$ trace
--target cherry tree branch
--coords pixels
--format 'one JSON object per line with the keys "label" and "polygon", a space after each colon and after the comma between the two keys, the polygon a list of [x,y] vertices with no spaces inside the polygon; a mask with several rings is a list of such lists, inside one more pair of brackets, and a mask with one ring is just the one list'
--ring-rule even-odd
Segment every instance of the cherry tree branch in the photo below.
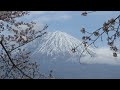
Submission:
{"label": "cherry tree branch", "polygon": [[[118,33],[120,37],[120,32],[118,32],[120,25],[120,15],[119,15],[114,19],[108,20],[107,24],[106,22],[105,22],[102,27],[101,27],[92,33],[87,32],[84,28],[80,31],[84,34],[85,34],[85,32],[91,35],[89,36],[84,36],[83,39],[84,39],[81,44],[76,47],[75,48],[75,49],[79,47],[80,45],[84,44],[85,49],[81,52],[79,59],[79,61],[81,64],[80,59],[81,58],[83,53],[87,50],[88,47],[92,45],[93,44],[96,48],[95,43],[99,38],[101,35],[101,39],[102,41],[102,36],[105,32],[107,36],[109,39],[109,32],[112,30],[109,30],[110,27],[114,27],[111,25],[115,25],[114,24],[118,18],[119,20],[119,24],[117,28],[116,28],[116,32],[110,37],[114,36],[114,40],[112,41],[116,40],[117,37],[116,36]],[[95,40],[91,40],[91,38],[93,35],[97,37],[96,38]],[[92,41],[90,44],[87,44],[86,40],[87,42],[87,40]],[[112,47],[115,49],[112,49],[116,52],[117,50],[117,48],[116,47]],[[114,53],[113,52],[113,56],[117,57],[116,56],[116,53]],[[103,31],[100,33],[101,28]],[[115,29],[113,30],[111,31],[115,31]]]}
{"label": "cherry tree branch", "polygon": [[8,52],[2,42],[2,39],[0,42],[1,45],[8,57],[13,66],[14,67],[18,69],[22,74],[31,79],[33,79],[31,77],[26,74],[20,69],[17,67],[11,58]]}

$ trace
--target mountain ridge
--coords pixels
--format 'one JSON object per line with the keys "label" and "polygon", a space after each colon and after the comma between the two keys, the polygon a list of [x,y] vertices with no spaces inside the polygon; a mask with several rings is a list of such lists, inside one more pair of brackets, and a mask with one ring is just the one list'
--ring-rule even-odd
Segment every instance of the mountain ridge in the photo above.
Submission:
{"label": "mountain ridge", "polygon": [[42,53],[42,54],[46,53],[48,55],[53,55],[58,54],[62,52],[63,53],[67,52],[68,53],[71,55],[81,54],[79,53],[83,50],[83,46],[82,45],[77,48],[75,53],[72,52],[72,48],[74,48],[81,44],[82,42],[76,38],[64,32],[58,31],[54,31],[56,32],[48,32],[47,35],[42,38],[41,39],[37,44],[42,44],[40,45],[39,45],[34,53],[34,54],[37,53]]}

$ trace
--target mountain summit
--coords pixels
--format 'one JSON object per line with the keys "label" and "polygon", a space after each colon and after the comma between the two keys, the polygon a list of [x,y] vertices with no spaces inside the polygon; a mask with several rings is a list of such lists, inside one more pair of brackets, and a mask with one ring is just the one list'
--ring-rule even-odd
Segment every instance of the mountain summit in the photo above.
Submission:
{"label": "mountain summit", "polygon": [[[47,34],[37,41],[36,46],[37,44],[37,48],[35,52],[34,53],[34,54],[37,53],[45,54],[50,55],[62,54],[65,55],[66,53],[72,55],[74,54],[71,50],[76,47],[80,44],[81,44],[81,41],[70,35],[64,32],[58,31],[54,31],[56,32],[48,32]],[[80,52],[82,48],[81,46],[77,49],[75,50]],[[78,55],[78,52],[75,52],[75,54],[77,53]]]}

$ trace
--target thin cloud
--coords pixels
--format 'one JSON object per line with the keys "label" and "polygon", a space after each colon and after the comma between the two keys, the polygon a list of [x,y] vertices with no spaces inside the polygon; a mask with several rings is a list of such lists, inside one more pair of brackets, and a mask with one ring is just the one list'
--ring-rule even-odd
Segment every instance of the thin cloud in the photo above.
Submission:
{"label": "thin cloud", "polygon": [[[72,15],[70,15],[70,12],[67,12],[63,11],[65,12],[61,11],[57,12],[59,11],[36,11],[38,12],[34,11],[36,12],[32,11],[31,14],[32,19],[33,17],[33,21],[37,22],[40,21],[38,22],[43,22],[56,21],[61,21],[68,20],[72,18]],[[34,16],[36,16],[37,14],[37,18],[34,18]]]}

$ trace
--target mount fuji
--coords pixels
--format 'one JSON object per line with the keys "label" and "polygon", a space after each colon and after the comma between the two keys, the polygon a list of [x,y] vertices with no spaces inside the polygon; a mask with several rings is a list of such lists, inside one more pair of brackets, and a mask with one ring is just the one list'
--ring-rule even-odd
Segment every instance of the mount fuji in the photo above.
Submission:
{"label": "mount fuji", "polygon": [[[26,47],[27,49],[32,51],[31,57],[32,55],[32,57],[41,58],[41,60],[58,60],[58,59],[62,61],[63,59],[63,61],[72,60],[72,61],[79,60],[80,53],[83,51],[83,46],[79,44],[81,44],[81,41],[74,37],[64,32],[58,31],[54,31],[56,32],[48,32],[47,34],[40,38],[35,40],[36,41],[32,41],[34,42],[30,44]],[[89,48],[89,52],[92,54],[93,54],[92,49]],[[73,48],[77,47],[78,45],[79,47],[75,49],[75,52],[72,51]],[[83,55],[83,56],[88,54],[88,52],[85,52]]]}

